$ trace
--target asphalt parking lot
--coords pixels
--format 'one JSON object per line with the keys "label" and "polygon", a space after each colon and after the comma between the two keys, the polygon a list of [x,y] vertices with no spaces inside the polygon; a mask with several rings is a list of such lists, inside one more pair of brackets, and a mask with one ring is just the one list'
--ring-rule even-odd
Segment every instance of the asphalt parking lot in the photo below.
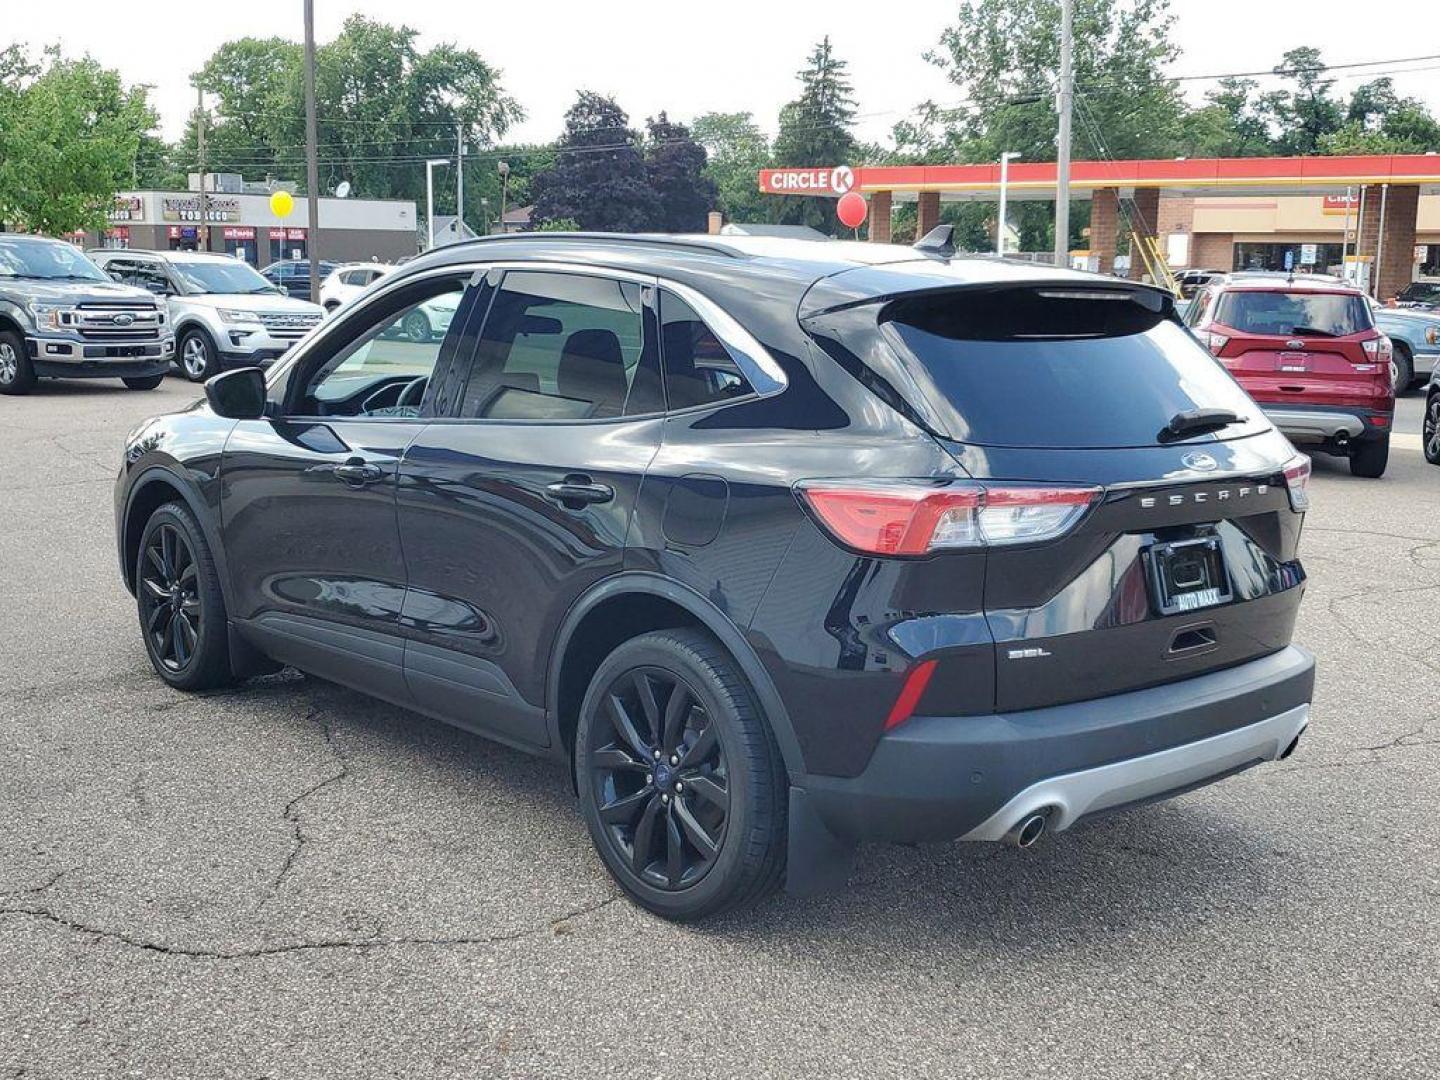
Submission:
{"label": "asphalt parking lot", "polygon": [[112,384],[44,384],[29,398],[0,400],[0,1009],[0,1077],[653,1077],[751,1076],[1418,1077],[1440,1074],[1440,473],[1419,455],[1419,398],[1402,401],[1390,471],[1382,481],[1352,480],[1342,463],[1318,458],[1302,553],[1311,578],[1297,636],[1321,661],[1312,727],[1295,757],[1171,802],[1112,815],[1024,851],[976,846],[869,850],[845,892],[809,901],[780,897],[754,912],[692,929],[668,925],[620,900],[592,850],[561,775],[530,758],[316,680],[285,674],[199,698],[171,692],[150,672],[115,565],[110,491],[123,435],[140,417],[188,404],[198,390],[173,377],[158,391],[131,394]]}

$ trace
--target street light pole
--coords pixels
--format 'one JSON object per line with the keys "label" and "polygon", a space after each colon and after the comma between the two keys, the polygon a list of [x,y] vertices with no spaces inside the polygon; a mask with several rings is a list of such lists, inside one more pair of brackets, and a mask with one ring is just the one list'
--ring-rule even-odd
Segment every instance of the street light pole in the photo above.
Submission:
{"label": "street light pole", "polygon": [[1057,179],[1055,211],[1054,264],[1060,267],[1069,267],[1069,257],[1071,128],[1074,87],[1073,64],[1073,0],[1061,0],[1060,72],[1058,92]]}
{"label": "street light pole", "polygon": [[1008,180],[1008,166],[1010,161],[1021,157],[1020,153],[1007,151],[1001,154],[1000,161],[1000,176],[998,217],[995,253],[1001,257],[1004,253],[1005,235],[1007,212]]}
{"label": "street light pole", "polygon": [[502,187],[500,203],[500,213],[498,221],[498,229],[501,234],[506,233],[505,220],[506,205],[508,190],[508,178],[510,174],[510,167],[506,161],[500,161],[497,168],[502,181]]}
{"label": "street light pole", "polygon": [[457,123],[457,240],[463,239],[464,221],[464,195],[463,172],[463,160],[465,149],[464,127],[463,123]]}
{"label": "street light pole", "polygon": [[448,159],[431,159],[426,161],[426,194],[427,216],[428,242],[427,250],[433,250],[435,243],[434,216],[434,196],[433,169],[438,165],[445,165],[449,163]]}
{"label": "street light pole", "polygon": [[311,300],[318,301],[320,283],[318,245],[319,240],[318,201],[319,194],[318,145],[315,86],[314,0],[304,0],[304,83],[306,118],[306,151],[308,219],[307,246]]}

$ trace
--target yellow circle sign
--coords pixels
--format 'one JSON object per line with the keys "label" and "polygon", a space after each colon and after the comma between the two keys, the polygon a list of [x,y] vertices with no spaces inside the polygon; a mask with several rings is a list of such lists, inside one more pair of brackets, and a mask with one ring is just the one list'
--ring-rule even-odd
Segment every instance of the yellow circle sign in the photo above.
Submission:
{"label": "yellow circle sign", "polygon": [[270,197],[269,203],[272,213],[277,217],[283,219],[289,216],[295,208],[295,200],[292,194],[282,189],[273,193]]}

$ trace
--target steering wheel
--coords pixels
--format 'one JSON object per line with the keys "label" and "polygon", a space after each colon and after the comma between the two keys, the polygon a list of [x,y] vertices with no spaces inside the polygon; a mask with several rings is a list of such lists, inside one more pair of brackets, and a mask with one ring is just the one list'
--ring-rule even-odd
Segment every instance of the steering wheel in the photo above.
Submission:
{"label": "steering wheel", "polygon": [[404,384],[390,383],[373,392],[364,399],[360,407],[360,415],[395,415],[395,410],[406,408],[418,410],[428,383],[428,376],[420,376]]}

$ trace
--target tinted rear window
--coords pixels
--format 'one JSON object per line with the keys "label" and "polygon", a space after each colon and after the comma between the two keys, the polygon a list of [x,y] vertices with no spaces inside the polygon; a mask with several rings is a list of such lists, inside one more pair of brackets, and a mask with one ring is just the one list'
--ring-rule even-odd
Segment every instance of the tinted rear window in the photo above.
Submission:
{"label": "tinted rear window", "polygon": [[1370,329],[1373,323],[1364,299],[1356,295],[1244,290],[1227,292],[1221,298],[1214,317],[1215,321],[1246,334],[1284,336],[1345,336]]}
{"label": "tinted rear window", "polygon": [[[945,420],[948,436],[979,445],[1084,448],[1156,445],[1160,432],[1178,412],[1200,408],[1222,408],[1258,422],[1258,408],[1216,361],[1186,330],[1160,311],[1126,299],[1067,299],[1066,290],[1024,290],[1000,292],[948,293],[892,302],[883,316],[883,333],[910,364],[920,385]],[[1259,429],[1258,423],[1233,425],[1215,437],[1233,437]]]}

